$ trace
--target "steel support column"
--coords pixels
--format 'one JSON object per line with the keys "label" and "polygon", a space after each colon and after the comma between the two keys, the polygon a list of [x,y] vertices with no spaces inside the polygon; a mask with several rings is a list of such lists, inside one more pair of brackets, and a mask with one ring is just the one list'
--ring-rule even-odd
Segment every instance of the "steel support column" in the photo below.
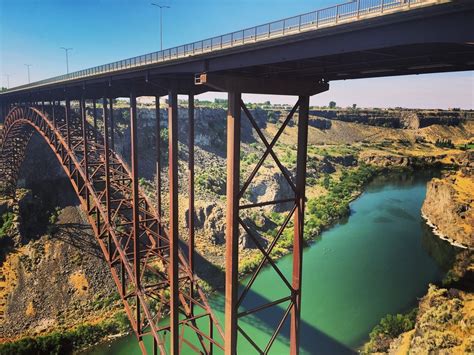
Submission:
{"label": "steel support column", "polygon": [[110,148],[113,152],[115,149],[115,141],[114,137],[115,133],[115,127],[113,109],[113,96],[109,97],[110,113],[109,118],[110,116]]}
{"label": "steel support column", "polygon": [[56,101],[54,99],[52,102],[51,100],[51,104],[52,116],[53,126],[56,127],[56,122],[55,109],[55,105]]}
{"label": "steel support column", "polygon": [[294,217],[293,265],[293,277],[292,281],[294,302],[291,314],[290,349],[291,354],[295,355],[299,353],[300,335],[301,296],[302,274],[303,243],[304,223],[305,191],[307,154],[308,128],[309,100],[309,96],[300,96],[299,101],[298,136],[296,176],[296,203],[297,205]]}
{"label": "steel support column", "polygon": [[[137,144],[138,142],[137,108],[136,107],[136,97],[133,88],[130,94],[130,119],[131,141],[131,157],[132,191],[133,232],[133,261],[135,282],[137,291],[140,289],[140,281],[141,277],[140,272],[140,243],[139,241],[140,237],[139,214],[139,185]],[[136,324],[137,328],[136,331],[139,337],[139,342],[141,339],[141,327],[140,300],[137,294],[136,299]]]}
{"label": "steel support column", "polygon": [[171,354],[179,354],[179,311],[178,313],[179,302],[178,289],[179,291],[178,262],[178,250],[179,246],[178,227],[178,137],[178,116],[177,91],[169,91],[168,105],[168,121],[169,143],[169,192],[170,196],[169,213],[169,241],[170,245],[169,268],[170,296],[170,330],[171,334],[170,345]]}
{"label": "steel support column", "polygon": [[[70,105],[70,101],[68,97],[66,95],[65,102],[65,111],[66,131],[66,138],[69,150],[71,147],[71,141],[70,126],[71,126],[70,122],[71,116]],[[70,168],[71,170],[71,165]]]}
{"label": "steel support column", "polygon": [[[103,124],[104,138],[103,136],[104,144],[104,158],[105,180],[105,190],[106,206],[106,210],[107,214],[105,223],[110,226],[111,220],[111,212],[110,179],[110,154],[108,124],[107,104],[107,100],[104,95],[103,102]],[[112,251],[112,240],[110,232],[108,232],[108,237],[107,241],[108,249],[108,262],[111,263]]]}
{"label": "steel support column", "polygon": [[[84,184],[87,184],[89,181],[89,168],[88,149],[89,151],[88,142],[87,125],[85,99],[83,95],[80,100],[80,113],[82,125],[83,152],[83,159],[85,178]],[[89,190],[85,187],[85,197],[88,214],[90,211],[90,207]]]}
{"label": "steel support column", "polygon": [[240,186],[239,182],[240,172],[240,153],[241,119],[241,93],[235,92],[228,92],[228,99],[227,130],[227,184],[226,235],[226,267],[225,308],[225,355],[235,355],[237,351],[237,313],[238,291],[238,244],[239,222],[239,194]]}
{"label": "steel support column", "polygon": [[[160,96],[156,96],[155,99],[156,128],[156,190],[157,206],[158,228],[158,233],[161,237],[162,233],[162,227],[161,223],[162,213],[162,196],[161,192],[162,188],[161,173],[161,123],[160,100]],[[161,245],[160,239],[158,239],[158,245]]]}
{"label": "steel support column", "polygon": [[[195,190],[194,183],[194,143],[195,145],[194,137],[195,133],[194,112],[194,95],[190,94],[188,97],[188,124],[189,128],[188,133],[188,169],[189,189],[188,193],[189,195],[188,218],[188,260],[191,271],[194,275],[195,270],[194,265],[195,240],[194,219]],[[193,297],[194,286],[191,282],[190,289],[190,297]],[[191,315],[193,312],[194,304],[190,300]]]}
{"label": "steel support column", "polygon": [[96,99],[93,99],[93,118],[94,136],[94,140],[96,144],[97,142],[97,114]]}

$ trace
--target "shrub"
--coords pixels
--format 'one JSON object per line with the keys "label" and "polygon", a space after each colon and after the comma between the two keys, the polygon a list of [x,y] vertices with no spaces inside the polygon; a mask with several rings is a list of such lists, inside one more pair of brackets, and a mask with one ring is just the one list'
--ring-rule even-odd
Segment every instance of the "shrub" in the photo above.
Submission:
{"label": "shrub", "polygon": [[454,145],[450,139],[437,139],[435,143],[436,148],[437,147],[446,148],[454,148]]}
{"label": "shrub", "polygon": [[0,344],[0,355],[26,355],[35,354],[39,355],[48,354],[67,354],[79,349],[92,345],[100,341],[101,339],[110,334],[122,333],[130,329],[129,322],[124,312],[118,312],[111,320],[98,324],[92,324],[81,325],[74,329],[69,331],[55,332],[44,336],[40,336],[35,338],[27,337],[14,342]]}
{"label": "shrub", "polygon": [[370,340],[366,348],[367,353],[378,352],[384,352],[388,350],[391,340],[397,337],[401,334],[414,328],[418,309],[416,308],[405,314],[387,315],[381,319],[379,324],[375,326],[369,335]]}
{"label": "shrub", "polygon": [[13,226],[14,218],[15,216],[13,212],[6,212],[1,216],[0,221],[0,239],[5,238]]}

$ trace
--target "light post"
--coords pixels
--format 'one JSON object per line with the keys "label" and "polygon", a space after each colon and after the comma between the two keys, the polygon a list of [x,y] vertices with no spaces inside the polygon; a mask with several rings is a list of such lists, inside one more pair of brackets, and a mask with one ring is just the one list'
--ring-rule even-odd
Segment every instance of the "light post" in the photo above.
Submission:
{"label": "light post", "polygon": [[160,50],[163,50],[163,19],[162,15],[164,7],[165,8],[170,8],[170,6],[162,5],[155,3],[151,3],[151,5],[158,7],[160,10]]}
{"label": "light post", "polygon": [[67,74],[69,74],[69,70],[68,57],[68,51],[74,49],[72,48],[60,47],[61,50],[62,48],[65,52],[66,58],[66,62]]}
{"label": "light post", "polygon": [[28,83],[30,83],[30,67],[33,65],[29,64],[23,64],[27,67]]}
{"label": "light post", "polygon": [[5,74],[5,76],[7,79],[7,89],[9,89],[10,85],[10,80],[9,82],[10,75],[9,74]]}

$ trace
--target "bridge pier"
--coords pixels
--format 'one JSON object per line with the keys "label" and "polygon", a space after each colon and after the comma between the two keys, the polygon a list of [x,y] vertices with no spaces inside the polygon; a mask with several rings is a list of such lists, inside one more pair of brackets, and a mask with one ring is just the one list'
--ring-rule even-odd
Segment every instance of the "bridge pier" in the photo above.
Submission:
{"label": "bridge pier", "polygon": [[[188,98],[188,178],[189,182],[188,191],[189,198],[188,211],[188,261],[190,269],[193,275],[195,272],[194,260],[195,252],[195,230],[194,226],[195,204],[194,168],[195,163],[194,154],[195,154],[194,149],[195,141],[194,137],[195,133],[195,128],[194,95],[189,93]],[[191,301],[194,295],[194,280],[191,280],[189,294],[190,297],[189,306],[191,314],[194,314],[194,303]]]}
{"label": "bridge pier", "polygon": [[[223,75],[201,74],[196,77],[196,84],[203,85],[228,93],[227,136],[227,203],[226,226],[226,276],[225,321],[225,355],[234,355],[238,353],[238,336],[241,335],[259,353],[268,353],[282,328],[289,322],[290,328],[290,354],[299,354],[301,301],[302,256],[304,229],[305,183],[307,152],[309,101],[310,96],[328,90],[329,86],[326,82],[289,78],[268,78],[236,77]],[[267,141],[257,123],[241,98],[242,93],[290,95],[298,95],[298,100],[271,142]],[[241,205],[244,194],[268,156],[271,156],[293,192],[293,196],[285,199]],[[269,241],[269,247],[263,246],[257,237],[240,217],[240,210],[289,203],[293,204],[291,208],[273,240]],[[288,288],[288,296],[275,300],[268,300],[252,309],[240,310],[261,270],[269,264],[280,277],[277,282]],[[240,184],[240,153],[242,110],[264,145],[266,150],[247,180]],[[270,338],[262,344],[257,344],[245,330],[241,319],[252,314],[260,313],[278,305],[284,305],[286,310],[278,323],[273,325],[274,330]],[[296,176],[292,177],[275,154],[274,148],[285,128],[298,109],[298,118],[297,157]],[[238,273],[239,259],[239,230],[240,226],[248,234],[262,255],[262,261],[252,273],[242,292],[239,293]],[[293,234],[293,269],[291,281],[285,277],[272,258],[271,253],[292,218],[294,219]]]}
{"label": "bridge pier", "polygon": [[178,288],[178,262],[179,233],[178,210],[178,104],[177,91],[170,89],[168,97],[168,121],[169,143],[169,193],[170,197],[169,210],[170,215],[169,220],[170,260],[169,272],[170,284],[170,331],[171,335],[170,346],[170,350],[172,354],[179,354],[179,311]]}
{"label": "bridge pier", "polygon": [[[140,234],[139,199],[139,186],[138,163],[138,130],[137,117],[136,96],[133,87],[130,94],[130,130],[131,134],[130,145],[130,151],[132,187],[132,216],[133,259],[133,269],[135,281],[136,292],[139,292],[141,287],[141,273],[140,264],[141,260],[140,253]],[[140,343],[142,341],[141,318],[141,301],[137,294],[135,298],[136,306],[135,318],[136,324],[136,332]]]}

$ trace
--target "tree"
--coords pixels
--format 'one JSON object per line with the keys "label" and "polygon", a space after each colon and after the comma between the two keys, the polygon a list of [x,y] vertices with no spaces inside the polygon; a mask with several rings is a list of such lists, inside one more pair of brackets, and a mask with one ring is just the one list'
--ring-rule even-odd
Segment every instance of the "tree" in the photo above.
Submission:
{"label": "tree", "polygon": [[0,90],[0,92],[6,91],[8,89],[5,87],[1,87]]}
{"label": "tree", "polygon": [[355,110],[357,109],[357,104],[352,104],[352,109]]}
{"label": "tree", "polygon": [[336,107],[336,102],[334,101],[330,101],[329,104],[329,108],[331,109],[335,109]]}

